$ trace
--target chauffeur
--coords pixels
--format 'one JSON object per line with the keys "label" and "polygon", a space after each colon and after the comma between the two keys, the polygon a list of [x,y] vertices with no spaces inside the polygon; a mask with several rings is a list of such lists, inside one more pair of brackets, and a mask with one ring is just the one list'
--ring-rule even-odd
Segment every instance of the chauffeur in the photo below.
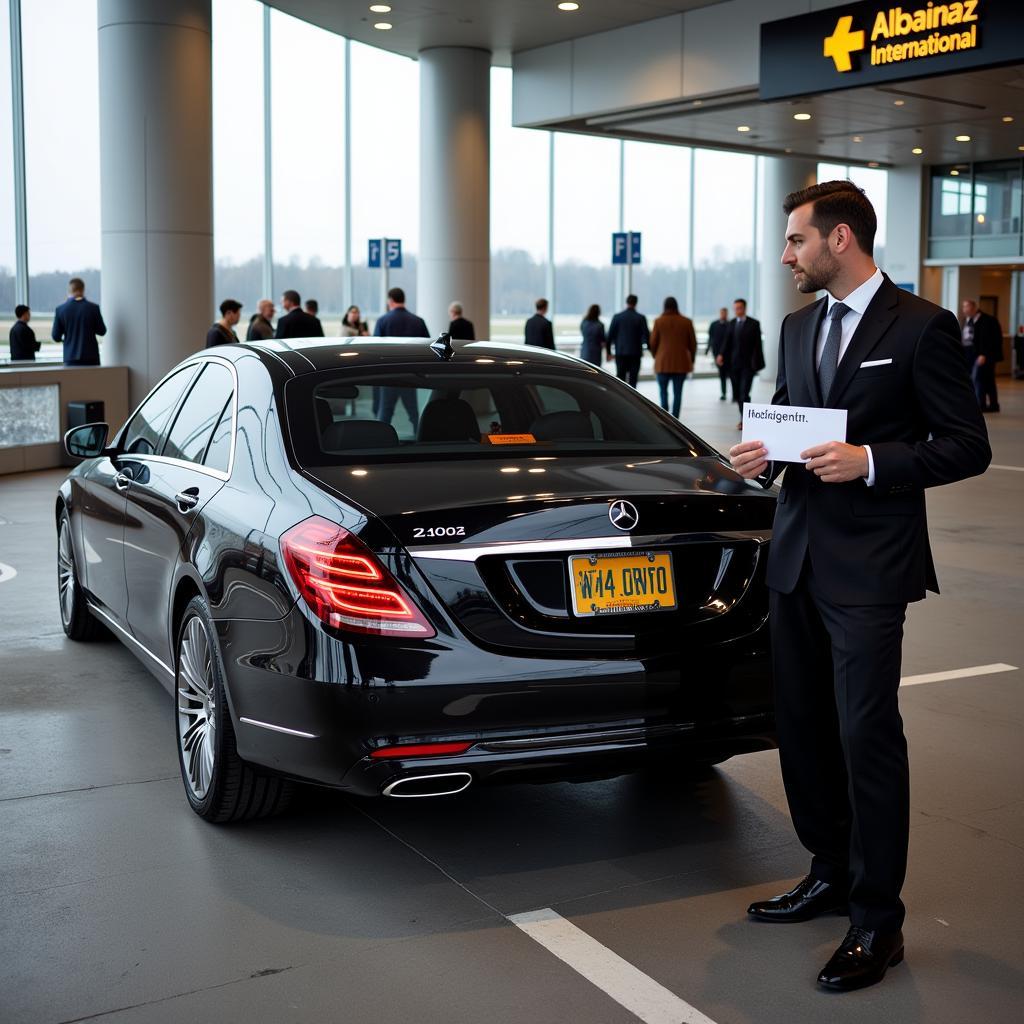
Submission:
{"label": "chauffeur", "polygon": [[[958,324],[953,314],[896,287],[872,262],[876,215],[864,193],[848,181],[831,181],[793,193],[783,203],[788,220],[783,258],[800,292],[828,291],[826,297],[788,316],[782,326],[775,404],[847,409],[849,442],[832,441],[803,451],[804,465],[788,467],[779,497],[767,570],[781,767],[794,827],[812,859],[808,875],[792,891],[751,905],[747,914],[760,921],[796,922],[848,908],[851,928],[817,979],[821,987],[843,991],[876,983],[904,957],[902,885],[905,877],[909,824],[909,770],[898,700],[906,604],[938,590],[927,534],[924,489],[982,473],[991,459],[985,428],[964,367]],[[757,440],[730,449],[731,464],[743,476],[769,486],[785,466],[768,462],[768,450]]]}

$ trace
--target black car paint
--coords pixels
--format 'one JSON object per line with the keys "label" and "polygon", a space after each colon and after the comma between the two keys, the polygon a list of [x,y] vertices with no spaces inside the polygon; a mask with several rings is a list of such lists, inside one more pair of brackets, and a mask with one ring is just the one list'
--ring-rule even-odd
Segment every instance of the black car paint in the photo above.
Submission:
{"label": "black car paint", "polygon": [[[292,776],[375,796],[395,778],[424,771],[468,770],[477,778],[598,776],[630,769],[658,750],[690,749],[696,755],[774,745],[763,573],[775,497],[743,482],[720,459],[659,456],[634,462],[591,454],[544,458],[544,489],[528,495],[496,469],[506,461],[450,459],[439,487],[437,466],[390,462],[353,477],[357,463],[312,469],[299,466],[280,413],[284,386],[292,376],[338,366],[339,343],[299,349],[281,345],[239,346],[214,356],[230,363],[238,381],[234,460],[229,480],[210,480],[202,505],[187,514],[170,511],[174,491],[186,477],[169,463],[117,453],[120,430],[108,453],[71,471],[57,499],[71,511],[76,561],[86,591],[168,689],[172,689],[177,624],[187,599],[200,592],[211,606],[226,669],[228,698],[241,757]],[[727,601],[710,610],[690,600],[685,621],[674,613],[551,622],[502,597],[493,560],[455,561],[429,557],[431,548],[541,540],[625,537],[608,520],[608,501],[621,496],[633,501],[641,514],[636,534],[739,550]],[[438,633],[428,641],[345,634],[322,625],[298,598],[281,565],[278,538],[290,527],[314,514],[341,524],[372,548],[419,605]],[[116,542],[84,558],[83,513],[100,519],[108,537],[116,533],[119,507],[126,542],[145,549],[151,523],[160,522],[149,575],[144,561],[135,563],[135,579],[117,590]],[[454,740],[477,743],[465,756],[378,761],[368,756],[382,744]],[[427,347],[395,343],[349,345],[352,366],[413,357]],[[144,513],[121,504],[112,482],[117,471],[144,475],[126,494],[147,493]],[[415,529],[464,526],[465,538],[414,536]],[[144,621],[133,621],[131,599],[139,586],[151,588],[143,605]],[[523,359],[522,351],[480,344],[489,353]],[[248,725],[242,719],[279,725],[290,734]],[[525,359],[546,362],[565,357],[529,352]]]}

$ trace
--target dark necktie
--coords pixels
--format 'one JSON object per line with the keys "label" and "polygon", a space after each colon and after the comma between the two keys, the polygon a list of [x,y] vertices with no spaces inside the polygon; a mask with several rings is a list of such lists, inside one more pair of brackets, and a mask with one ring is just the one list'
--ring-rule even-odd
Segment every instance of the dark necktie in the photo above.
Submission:
{"label": "dark necktie", "polygon": [[836,302],[831,311],[831,320],[818,371],[820,388],[822,400],[826,401],[837,372],[842,334],[842,320],[851,309],[842,302]]}

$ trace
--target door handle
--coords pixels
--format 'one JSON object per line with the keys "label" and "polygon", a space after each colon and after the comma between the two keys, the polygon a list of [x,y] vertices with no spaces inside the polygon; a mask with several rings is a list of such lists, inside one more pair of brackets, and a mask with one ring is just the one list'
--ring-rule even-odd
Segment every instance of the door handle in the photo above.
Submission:
{"label": "door handle", "polygon": [[174,496],[179,510],[183,513],[187,512],[196,507],[199,501],[199,492],[197,487],[189,487],[179,492]]}
{"label": "door handle", "polygon": [[124,472],[122,471],[116,474],[114,479],[115,487],[120,491],[126,491],[132,482],[132,477]]}

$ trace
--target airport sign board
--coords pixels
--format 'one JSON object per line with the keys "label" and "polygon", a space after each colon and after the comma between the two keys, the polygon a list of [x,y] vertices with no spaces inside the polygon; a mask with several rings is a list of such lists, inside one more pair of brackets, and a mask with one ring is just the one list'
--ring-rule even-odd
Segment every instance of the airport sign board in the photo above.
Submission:
{"label": "airport sign board", "polygon": [[811,12],[762,25],[760,52],[760,99],[769,100],[811,95],[861,86],[954,73],[1024,61],[1024,7],[1019,0],[910,0],[897,4],[870,0]]}
{"label": "airport sign board", "polygon": [[641,264],[642,248],[642,234],[638,232],[613,232],[612,237],[612,265],[637,265]]}

